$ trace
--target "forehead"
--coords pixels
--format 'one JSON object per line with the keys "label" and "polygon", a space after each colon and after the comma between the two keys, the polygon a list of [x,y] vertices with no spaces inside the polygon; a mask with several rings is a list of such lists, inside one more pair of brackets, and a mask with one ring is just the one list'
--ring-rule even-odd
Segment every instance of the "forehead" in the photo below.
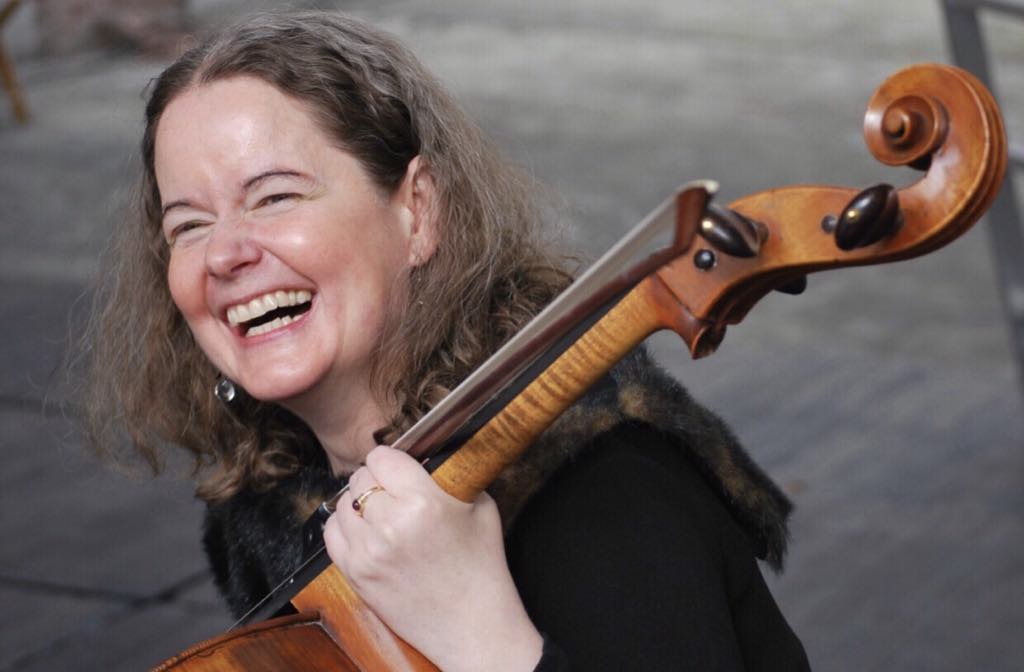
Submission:
{"label": "forehead", "polygon": [[155,154],[158,183],[173,178],[175,173],[183,169],[192,172],[212,169],[249,171],[266,168],[264,164],[282,161],[314,161],[332,142],[319,127],[306,105],[259,79],[248,77],[236,77],[192,86],[170,102],[162,114],[156,130]]}

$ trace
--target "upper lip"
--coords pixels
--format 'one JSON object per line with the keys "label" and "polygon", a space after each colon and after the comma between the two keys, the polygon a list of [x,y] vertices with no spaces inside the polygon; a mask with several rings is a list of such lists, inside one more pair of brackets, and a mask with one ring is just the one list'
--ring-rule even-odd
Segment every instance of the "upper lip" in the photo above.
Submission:
{"label": "upper lip", "polygon": [[272,310],[282,307],[297,305],[308,302],[312,299],[312,291],[301,289],[278,289],[255,294],[251,298],[228,304],[225,313],[226,320],[232,326],[257,318]]}

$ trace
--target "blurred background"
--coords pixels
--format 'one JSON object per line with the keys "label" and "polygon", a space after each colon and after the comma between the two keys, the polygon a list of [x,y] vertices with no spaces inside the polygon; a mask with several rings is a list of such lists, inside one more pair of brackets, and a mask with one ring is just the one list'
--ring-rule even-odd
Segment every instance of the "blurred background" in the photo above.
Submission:
{"label": "blurred background", "polygon": [[[730,421],[753,455],[796,501],[786,573],[768,580],[817,670],[1019,670],[1024,652],[1024,422],[1011,331],[1003,310],[988,220],[960,240],[923,260],[813,276],[804,296],[770,296],[730,333],[716,356],[694,363],[672,335],[652,339],[657,355],[700,399]],[[9,95],[0,98],[0,312],[0,456],[0,670],[141,670],[230,625],[198,548],[201,506],[193,501],[191,484],[173,473],[154,481],[112,472],[87,455],[75,431],[68,387],[53,372],[87,310],[91,277],[136,170],[144,88],[189,37],[274,3],[219,0],[0,0],[1,44],[21,85],[22,116]],[[915,180],[912,172],[882,169],[865,150],[860,131],[865,102],[888,74],[916,61],[951,61],[942,3],[931,0],[718,0],[567,0],[508,3],[491,0],[353,0],[294,3],[349,11],[397,34],[443,79],[507,155],[560,195],[553,214],[568,247],[596,257],[682,181],[707,177],[722,182],[722,201],[789,183],[829,183],[855,187]],[[1024,140],[1024,23],[987,9],[979,16],[1012,141]]]}

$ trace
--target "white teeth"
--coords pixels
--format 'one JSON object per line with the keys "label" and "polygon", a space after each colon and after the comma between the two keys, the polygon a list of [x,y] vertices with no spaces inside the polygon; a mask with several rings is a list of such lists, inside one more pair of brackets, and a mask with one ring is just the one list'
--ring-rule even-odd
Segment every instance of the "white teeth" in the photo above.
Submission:
{"label": "white teeth", "polygon": [[[247,303],[232,306],[227,309],[227,318],[230,325],[234,326],[260,317],[277,308],[299,305],[309,302],[312,297],[311,291],[303,290],[277,290],[253,299]],[[279,320],[274,320],[267,324],[251,329],[247,335],[254,335],[257,329],[262,329],[261,333],[268,331],[267,326],[275,324]]]}
{"label": "white teeth", "polygon": [[246,332],[246,336],[254,336],[262,334],[287,325],[295,320],[290,316],[285,316],[283,317],[277,318],[267,323],[251,328]]}
{"label": "white teeth", "polygon": [[228,315],[229,323],[233,326],[252,318],[246,305],[241,305],[230,308],[228,311]]}

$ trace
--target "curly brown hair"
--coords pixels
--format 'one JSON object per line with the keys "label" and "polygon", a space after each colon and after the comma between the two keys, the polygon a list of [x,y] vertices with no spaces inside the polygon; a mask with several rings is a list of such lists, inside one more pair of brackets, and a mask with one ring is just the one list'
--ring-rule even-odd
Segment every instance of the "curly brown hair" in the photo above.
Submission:
{"label": "curly brown hair", "polygon": [[161,199],[154,172],[154,139],[161,116],[170,102],[192,86],[241,75],[258,78],[305,104],[326,134],[360,161],[380,189],[390,194],[399,186],[410,161],[418,155],[433,180],[438,247],[429,262],[412,269],[400,305],[390,307],[389,325],[373,359],[373,391],[398,412],[377,436],[390,442],[425,413],[571,281],[565,258],[552,253],[541,237],[533,183],[508,167],[439,83],[398,40],[359,21],[333,13],[259,14],[212,35],[186,52],[151,84],[141,150],[143,165],[135,199],[136,215],[124,220],[117,235],[87,339],[88,375],[83,391],[87,433],[92,444],[108,457],[120,457],[115,437],[125,429],[130,439],[129,454],[140,456],[157,472],[165,446],[178,445],[193,455],[200,498],[221,501],[245,487],[266,488],[317,455],[319,447],[307,426],[281,407],[249,398],[229,410],[212,397],[218,374],[200,350],[170,296],[166,279],[169,252],[160,229]]}

